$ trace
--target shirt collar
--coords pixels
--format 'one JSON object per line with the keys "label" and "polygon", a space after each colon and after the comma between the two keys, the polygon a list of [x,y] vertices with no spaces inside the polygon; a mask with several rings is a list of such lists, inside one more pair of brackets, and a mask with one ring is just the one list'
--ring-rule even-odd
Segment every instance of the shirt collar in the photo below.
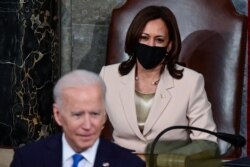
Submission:
{"label": "shirt collar", "polygon": [[[82,152],[81,154],[89,163],[94,164],[97,151],[97,150],[99,143],[99,137],[95,142],[93,146]],[[65,137],[65,136],[64,132],[62,136],[63,152],[63,161],[65,161],[72,158],[72,157],[75,153],[75,152],[68,143]]]}

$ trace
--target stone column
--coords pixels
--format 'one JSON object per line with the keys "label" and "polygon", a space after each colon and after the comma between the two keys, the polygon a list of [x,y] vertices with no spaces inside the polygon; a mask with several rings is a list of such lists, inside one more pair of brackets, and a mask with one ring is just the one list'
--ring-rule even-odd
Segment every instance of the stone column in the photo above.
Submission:
{"label": "stone column", "polygon": [[58,13],[59,5],[59,1],[55,0],[32,0],[1,0],[0,5],[0,69],[1,73],[0,78],[0,147],[15,147],[44,137],[56,130],[52,116],[52,106],[53,100],[52,95],[52,91],[54,83],[58,78],[60,74],[59,47],[59,17]]}

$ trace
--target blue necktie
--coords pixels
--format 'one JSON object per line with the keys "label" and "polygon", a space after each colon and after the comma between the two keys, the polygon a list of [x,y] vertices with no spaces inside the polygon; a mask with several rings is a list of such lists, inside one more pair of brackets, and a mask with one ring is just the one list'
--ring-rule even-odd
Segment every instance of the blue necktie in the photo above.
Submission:
{"label": "blue necktie", "polygon": [[73,163],[72,167],[78,167],[78,163],[83,159],[83,156],[80,154],[74,154],[73,157]]}

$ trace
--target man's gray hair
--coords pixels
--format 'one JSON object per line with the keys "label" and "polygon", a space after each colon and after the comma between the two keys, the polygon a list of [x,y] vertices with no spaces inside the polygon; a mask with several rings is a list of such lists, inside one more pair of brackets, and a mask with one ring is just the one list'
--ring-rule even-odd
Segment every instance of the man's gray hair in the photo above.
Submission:
{"label": "man's gray hair", "polygon": [[105,98],[106,88],[105,84],[101,77],[97,74],[96,73],[85,70],[75,70],[66,74],[59,79],[56,84],[53,91],[53,95],[55,103],[56,103],[60,106],[62,105],[61,96],[62,98],[61,94],[65,88],[74,87],[84,86],[93,85],[99,85],[102,91],[103,97],[104,98]]}

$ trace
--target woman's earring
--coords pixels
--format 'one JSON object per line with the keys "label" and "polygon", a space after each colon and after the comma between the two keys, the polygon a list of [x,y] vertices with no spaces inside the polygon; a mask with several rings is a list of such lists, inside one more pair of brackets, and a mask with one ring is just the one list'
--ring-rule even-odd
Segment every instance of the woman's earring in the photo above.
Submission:
{"label": "woman's earring", "polygon": [[129,56],[129,60],[128,58],[127,62],[131,62],[133,58],[133,56]]}

